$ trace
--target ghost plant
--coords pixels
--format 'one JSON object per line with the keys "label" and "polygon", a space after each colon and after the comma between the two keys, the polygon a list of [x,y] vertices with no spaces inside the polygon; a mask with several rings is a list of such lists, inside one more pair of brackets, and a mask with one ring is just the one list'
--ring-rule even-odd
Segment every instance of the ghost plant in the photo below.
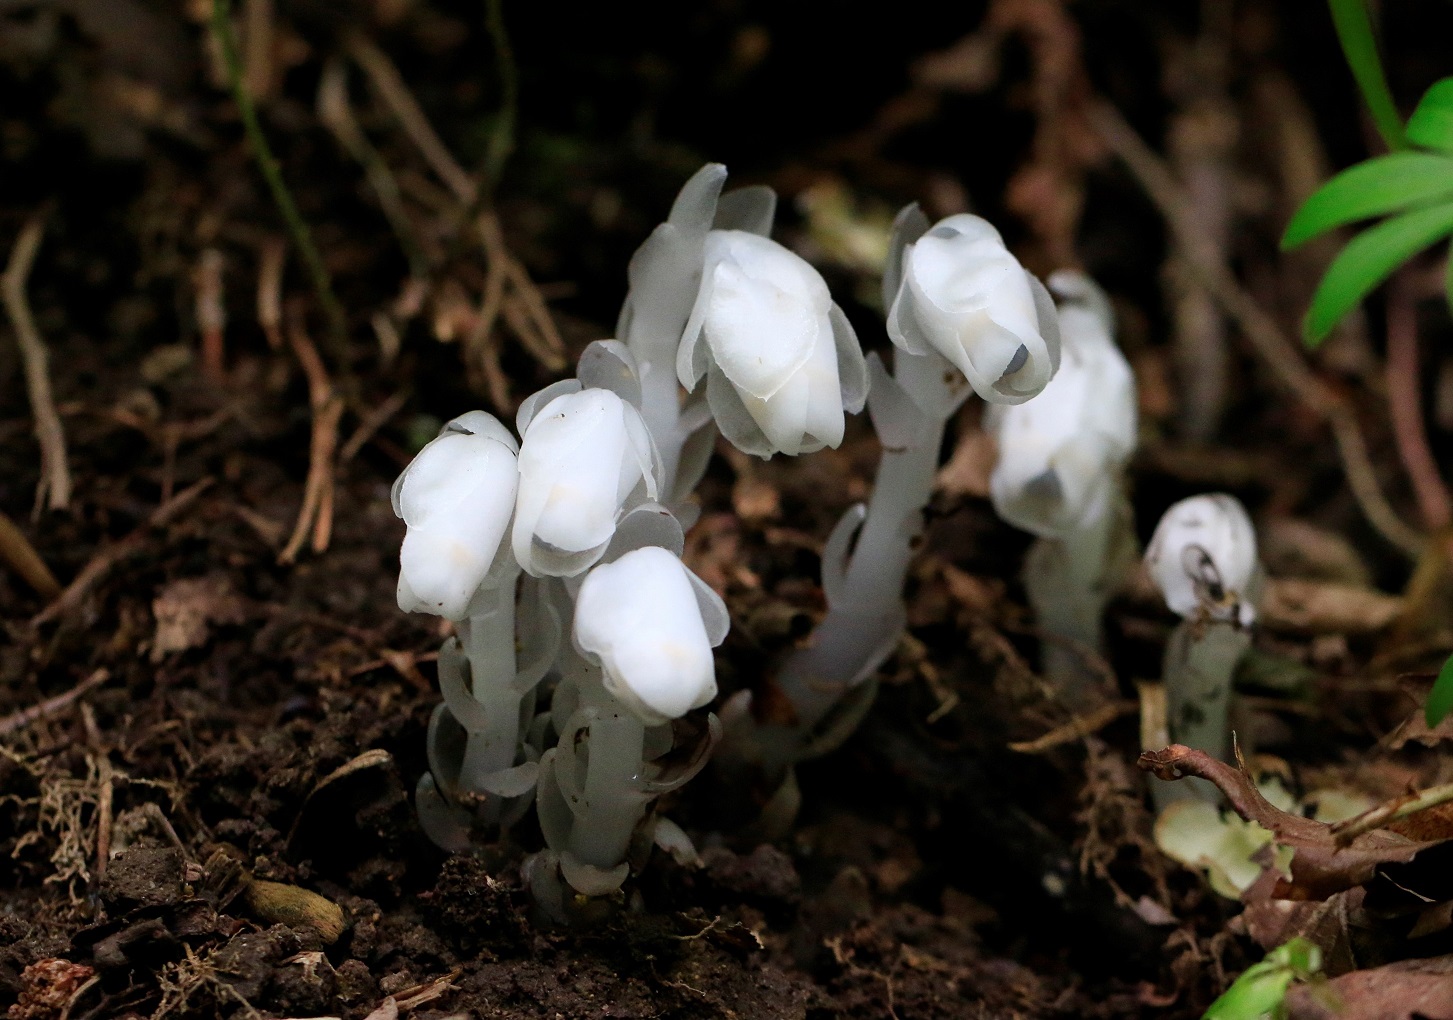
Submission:
{"label": "ghost plant", "polygon": [[822,583],[829,610],[804,646],[786,657],[775,680],[791,709],[788,722],[755,734],[757,755],[778,768],[829,749],[848,734],[871,700],[873,687],[868,681],[897,644],[905,624],[903,585],[937,470],[946,424],[972,390],[991,404],[1022,403],[1043,390],[1060,366],[1060,331],[1054,303],[1042,284],[1015,260],[992,225],[975,216],[955,214],[931,226],[916,205],[905,208],[895,220],[883,285],[888,333],[896,347],[892,374],[875,355],[868,358],[868,409],[883,448],[871,499],[849,510],[830,535],[823,552]]}
{"label": "ghost plant", "polygon": [[1132,371],[1114,341],[1112,313],[1106,296],[1087,275],[1063,270],[1049,277],[1049,289],[1058,298],[1062,344],[1060,369],[1035,401],[991,407],[985,423],[997,439],[998,458],[990,478],[991,499],[1000,518],[1037,536],[1026,561],[1025,585],[1041,629],[1047,633],[1042,658],[1045,675],[1068,704],[1081,707],[1090,698],[1092,675],[1077,644],[1099,651],[1102,644],[1101,620],[1106,603],[1136,555],[1132,513],[1126,490],[1125,465],[1134,449],[1137,420],[1136,395]]}
{"label": "ghost plant", "polygon": [[[1229,494],[1192,496],[1173,505],[1161,518],[1145,555],[1146,570],[1171,611],[1182,617],[1166,647],[1163,675],[1168,706],[1170,738],[1226,761],[1231,751],[1229,716],[1234,670],[1251,643],[1249,629],[1254,622],[1261,579],[1254,528],[1242,504]],[[1157,801],[1176,799],[1175,789],[1194,789],[1202,799],[1215,796],[1209,784],[1180,783],[1155,783]]]}

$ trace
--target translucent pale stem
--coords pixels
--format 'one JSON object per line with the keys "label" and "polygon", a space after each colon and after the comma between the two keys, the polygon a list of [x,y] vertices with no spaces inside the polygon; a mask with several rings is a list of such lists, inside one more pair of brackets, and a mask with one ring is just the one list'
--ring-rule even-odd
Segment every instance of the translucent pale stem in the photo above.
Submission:
{"label": "translucent pale stem", "polygon": [[580,862],[602,869],[611,869],[625,860],[633,833],[644,812],[645,800],[641,794],[645,730],[642,721],[598,684],[592,684],[585,694],[595,711],[589,726],[585,749],[587,755],[586,772],[580,803],[572,805],[574,813],[569,849]]}
{"label": "translucent pale stem", "polygon": [[472,694],[484,710],[485,729],[469,733],[460,775],[463,788],[481,792],[477,784],[481,777],[514,766],[519,737],[520,695],[515,689],[516,667],[515,601],[516,577],[512,577],[487,593],[489,601],[485,610],[471,617],[460,627],[461,640],[470,668]]}
{"label": "translucent pale stem", "polygon": [[[1163,673],[1167,696],[1169,731],[1174,742],[1197,748],[1223,761],[1230,758],[1231,746],[1229,715],[1234,670],[1252,640],[1248,632],[1230,623],[1182,621],[1173,632],[1166,648]],[[1173,782],[1153,781],[1153,792],[1158,806],[1191,796],[1214,801],[1220,797],[1213,786],[1204,780],[1182,779]]]}
{"label": "translucent pale stem", "polygon": [[798,732],[810,731],[850,688],[868,678],[892,650],[904,623],[903,588],[908,567],[924,527],[923,511],[931,495],[946,423],[961,401],[951,394],[944,374],[949,365],[940,358],[915,356],[895,351],[895,381],[913,399],[922,415],[917,428],[896,430],[905,433],[904,443],[883,448],[866,517],[847,568],[841,595],[833,601],[807,646],[787,657],[776,681],[795,709]]}
{"label": "translucent pale stem", "polygon": [[1103,614],[1107,603],[1118,582],[1123,558],[1118,554],[1133,547],[1134,537],[1130,511],[1119,483],[1113,504],[1082,527],[1061,539],[1040,538],[1030,550],[1025,569],[1026,591],[1040,628],[1052,636],[1042,642],[1043,673],[1069,708],[1083,708],[1093,700],[1096,677],[1082,651],[1103,652]]}

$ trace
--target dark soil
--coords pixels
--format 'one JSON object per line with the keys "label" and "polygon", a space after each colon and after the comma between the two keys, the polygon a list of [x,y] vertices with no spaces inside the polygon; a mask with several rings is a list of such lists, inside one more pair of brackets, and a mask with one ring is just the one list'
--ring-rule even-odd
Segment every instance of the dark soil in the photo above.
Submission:
{"label": "dark soil", "polygon": [[[764,844],[749,827],[760,792],[709,772],[664,806],[703,851],[699,870],[657,856],[596,924],[562,931],[534,918],[518,864],[542,843],[532,817],[476,857],[447,857],[426,841],[413,814],[441,626],[394,606],[401,524],[389,508],[389,484],[439,422],[478,405],[511,419],[517,401],[560,374],[509,313],[480,348],[466,344],[489,264],[444,188],[347,54],[351,32],[378,44],[461,165],[481,166],[498,131],[501,89],[484,6],[457,0],[239,1],[271,18],[272,43],[257,102],[282,172],[330,268],[348,323],[344,357],[294,250],[283,281],[284,325],[313,337],[344,405],[328,547],[278,562],[303,502],[316,408],[291,343],[271,346],[255,310],[263,248],[285,234],[209,48],[205,0],[0,0],[0,245],[42,215],[43,244],[26,289],[49,362],[76,491],[68,509],[30,514],[42,467],[17,345],[0,339],[0,504],[68,591],[57,603],[0,568],[0,719],[93,680],[83,698],[0,731],[0,1007],[14,1020],[144,1017],[389,1017],[387,999],[412,1018],[1195,1017],[1260,950],[1225,927],[1239,908],[1155,850],[1133,711],[1042,755],[1008,750],[1067,721],[1033,682],[1034,643],[1016,574],[1028,539],[996,520],[971,467],[946,480],[910,590],[911,637],[888,664],[870,720],[843,748],[802,768],[803,811],[792,833]],[[1165,228],[1153,205],[1085,124],[1088,97],[1104,96],[1160,151],[1207,108],[1233,132],[1220,171],[1234,198],[1225,258],[1291,332],[1325,258],[1279,259],[1274,246],[1304,172],[1273,139],[1301,128],[1314,174],[1364,158],[1372,141],[1321,5],[1028,0],[873,9],[716,1],[636,7],[504,3],[521,96],[513,151],[494,192],[505,241],[546,298],[569,360],[612,329],[629,258],[689,174],[708,159],[782,193],[783,236],[821,264],[869,348],[887,349],[867,272],[832,244],[809,202],[843,195],[867,219],[919,200],[935,215],[971,208],[995,221],[1034,271],[1078,261],[1111,291],[1141,387],[1146,437],[1133,474],[1142,538],[1173,499],[1210,488],[1236,492],[1264,525],[1297,523],[1386,591],[1400,590],[1413,566],[1365,523],[1322,422],[1282,391],[1233,328],[1229,387],[1210,435],[1187,442],[1181,418],[1197,379],[1175,374]],[[722,453],[707,476],[689,561],[729,602],[734,628],[717,661],[723,693],[762,685],[772,654],[803,635],[822,606],[816,555],[832,521],[870,487],[878,446],[860,422],[839,451],[761,465]],[[1436,665],[1439,636],[1326,632],[1265,633],[1257,645],[1276,669],[1315,677],[1300,699],[1261,698],[1256,731],[1300,791],[1333,773],[1385,797],[1438,776],[1432,753],[1377,744],[1419,705],[1422,681],[1393,678]],[[1382,403],[1376,303],[1370,344],[1334,346],[1317,368],[1355,403],[1396,506],[1414,516]],[[1445,71],[1453,8],[1420,2],[1385,6],[1394,93],[1408,103]],[[400,240],[365,173],[314,112],[320,81],[337,60],[349,69],[353,114],[399,188],[412,233]],[[1131,594],[1113,606],[1110,656],[1125,699],[1156,674],[1170,617]],[[224,373],[209,378],[195,296],[207,250],[221,253]],[[1432,299],[1423,303],[1429,410],[1449,323]],[[1449,449],[1448,421],[1432,416],[1434,453]],[[412,268],[423,305],[405,300]]]}

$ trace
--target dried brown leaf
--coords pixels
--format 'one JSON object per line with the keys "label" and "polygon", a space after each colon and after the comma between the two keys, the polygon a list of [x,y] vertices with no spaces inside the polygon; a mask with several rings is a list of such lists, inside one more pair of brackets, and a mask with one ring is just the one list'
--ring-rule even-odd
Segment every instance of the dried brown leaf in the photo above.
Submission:
{"label": "dried brown leaf", "polygon": [[1294,848],[1290,880],[1279,876],[1268,894],[1273,899],[1320,900],[1369,881],[1380,864],[1410,861],[1419,851],[1440,841],[1416,841],[1384,829],[1376,829],[1359,836],[1348,845],[1339,847],[1329,825],[1278,809],[1261,795],[1251,778],[1243,771],[1185,745],[1173,745],[1162,750],[1141,754],[1138,766],[1167,781],[1194,775],[1208,780],[1220,789],[1236,812],[1246,819],[1256,822],[1273,833],[1278,843]]}
{"label": "dried brown leaf", "polygon": [[1294,987],[1285,999],[1289,1020],[1453,1020],[1453,956],[1426,960],[1408,960],[1373,969],[1352,972],[1327,982]]}
{"label": "dried brown leaf", "polygon": [[170,654],[205,645],[213,624],[239,624],[245,621],[247,614],[247,602],[234,592],[226,575],[215,574],[197,578],[183,578],[168,583],[153,601],[156,629],[151,654],[152,662],[159,662]]}

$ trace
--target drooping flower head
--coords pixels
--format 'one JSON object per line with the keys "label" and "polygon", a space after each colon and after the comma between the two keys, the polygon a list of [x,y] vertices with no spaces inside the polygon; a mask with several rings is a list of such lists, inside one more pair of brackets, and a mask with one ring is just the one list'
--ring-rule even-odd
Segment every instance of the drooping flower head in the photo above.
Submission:
{"label": "drooping flower head", "polygon": [[1203,613],[1207,618],[1251,625],[1256,615],[1254,602],[1260,575],[1254,527],[1241,502],[1232,496],[1220,493],[1190,497],[1171,506],[1160,519],[1145,556],[1145,565],[1150,576],[1171,610],[1184,618]]}
{"label": "drooping flower head", "polygon": [[761,233],[738,229],[713,229],[707,236],[700,288],[678,350],[677,372],[682,385],[693,390],[705,375],[709,405],[723,435],[741,450],[765,458],[777,453],[796,455],[839,445],[844,433],[844,413],[861,410],[866,394],[866,371],[855,334],[818,272],[802,258]]}
{"label": "drooping flower head", "polygon": [[485,584],[499,552],[514,506],[517,485],[516,440],[496,418],[483,411],[474,411],[449,421],[438,437],[422,449],[393,485],[392,501],[395,512],[408,526],[401,550],[397,598],[400,610],[432,613],[453,620],[464,619],[474,594]]}
{"label": "drooping flower head", "polygon": [[606,688],[649,724],[658,724],[710,703],[717,690],[711,649],[725,637],[726,612],[719,599],[668,550],[650,545],[626,553],[612,562],[595,566],[582,582],[576,601],[574,635],[579,650],[601,662]]}
{"label": "drooping flower head", "polygon": [[[1008,252],[997,229],[980,217],[960,213],[940,221],[917,236],[904,239],[899,265],[890,267],[890,280],[896,281],[887,322],[889,337],[912,355],[936,351],[963,373],[977,394],[990,403],[1020,404],[1040,393],[1059,368],[1059,330],[1052,300],[1039,282]],[[905,224],[905,216],[900,215],[899,229]]]}
{"label": "drooping flower head", "polygon": [[589,388],[561,394],[546,402],[523,427],[523,439],[519,457],[519,484],[512,538],[513,553],[523,569],[535,576],[574,576],[589,568],[604,552],[633,493],[650,500],[658,496],[652,442],[638,410],[609,389]]}
{"label": "drooping flower head", "polygon": [[1116,487],[1123,484],[1122,471],[1136,444],[1137,404],[1133,373],[1113,339],[1108,302],[1090,278],[1078,273],[1060,273],[1051,278],[1051,286],[1061,297],[1060,328],[1063,345],[1060,369],[1037,397],[1024,403],[992,406],[985,421],[998,442],[998,458],[989,483],[996,512],[1008,523],[1042,537],[1061,538],[1106,513]]}

